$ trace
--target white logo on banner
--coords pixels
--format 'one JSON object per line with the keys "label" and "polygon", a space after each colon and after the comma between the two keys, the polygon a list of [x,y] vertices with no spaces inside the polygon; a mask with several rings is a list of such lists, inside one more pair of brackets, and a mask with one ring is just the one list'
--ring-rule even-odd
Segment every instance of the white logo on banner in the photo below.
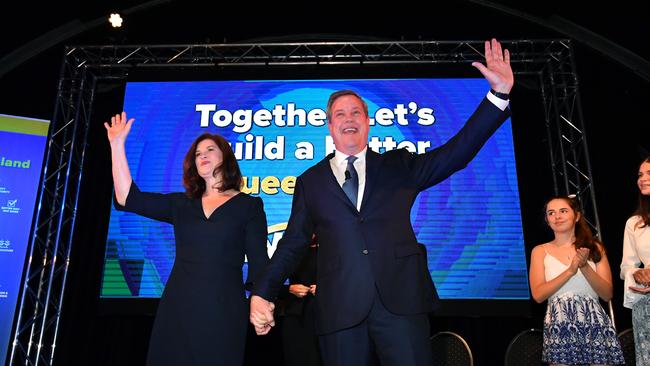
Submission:
{"label": "white logo on banner", "polygon": [[10,240],[0,240],[0,252],[8,252],[10,253],[14,251],[12,247],[11,249],[11,244]]}
{"label": "white logo on banner", "polygon": [[5,205],[1,207],[0,208],[1,212],[8,213],[17,214],[21,211],[17,204],[18,199],[13,199],[15,200],[7,200]]}

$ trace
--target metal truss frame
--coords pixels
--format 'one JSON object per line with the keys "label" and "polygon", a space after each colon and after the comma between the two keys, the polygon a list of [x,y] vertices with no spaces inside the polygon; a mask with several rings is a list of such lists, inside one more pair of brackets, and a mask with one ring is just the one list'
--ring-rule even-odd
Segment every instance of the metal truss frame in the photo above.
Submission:
{"label": "metal truss frame", "polygon": [[568,53],[560,62],[548,62],[540,73],[540,82],[545,114],[546,127],[548,135],[550,161],[552,166],[555,194],[575,195],[580,202],[585,213],[584,217],[597,236],[601,236],[600,224],[598,216],[586,135],[578,86],[578,81],[572,53]]}
{"label": "metal truss frame", "polygon": [[[446,64],[469,63],[483,58],[484,41],[396,41],[392,42],[334,42],[148,45],[114,45],[66,47],[58,87],[55,110],[51,125],[35,220],[29,250],[29,259],[24,278],[9,361],[9,365],[51,365],[54,361],[57,336],[75,230],[76,212],[83,175],[83,164],[95,91],[98,81],[109,79],[124,80],[131,69],[138,68],[170,68],[251,67],[317,65],[351,65]],[[511,62],[518,75],[528,75],[538,79],[542,92],[555,192],[576,194],[584,205],[586,217],[596,232],[600,232],[593,185],[571,41],[564,39],[549,40],[519,40],[502,42],[510,51]]]}
{"label": "metal truss frame", "polygon": [[54,114],[48,137],[48,142],[38,198],[38,207],[30,236],[29,259],[23,279],[20,303],[9,360],[9,365],[49,365],[53,363],[54,352],[72,246],[78,200],[91,111],[97,79],[91,76],[87,69],[75,67],[64,60],[59,81]]}

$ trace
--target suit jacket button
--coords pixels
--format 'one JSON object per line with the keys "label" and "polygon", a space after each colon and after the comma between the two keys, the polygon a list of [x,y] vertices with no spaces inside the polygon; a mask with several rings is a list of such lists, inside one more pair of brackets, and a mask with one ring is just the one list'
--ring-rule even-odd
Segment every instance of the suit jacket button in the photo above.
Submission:
{"label": "suit jacket button", "polygon": [[366,249],[365,249],[361,252],[365,255],[366,255],[370,252]]}
{"label": "suit jacket button", "polygon": [[359,222],[363,223],[364,222],[364,218],[362,217],[360,217],[359,220]]}

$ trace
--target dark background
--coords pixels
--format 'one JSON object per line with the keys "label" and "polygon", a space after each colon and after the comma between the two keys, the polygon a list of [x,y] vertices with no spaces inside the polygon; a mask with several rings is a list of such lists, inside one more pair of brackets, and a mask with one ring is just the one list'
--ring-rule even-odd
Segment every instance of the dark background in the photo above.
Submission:
{"label": "dark background", "polygon": [[[94,22],[111,12],[149,3],[134,1],[116,1],[109,4],[59,2],[55,5],[39,5],[25,1],[3,6],[3,20],[0,24],[0,85],[2,89],[0,113],[46,119],[52,119],[64,45],[85,44],[146,44],[345,40],[478,40],[494,37],[502,40],[572,38],[602,232],[613,274],[615,290],[614,305],[618,331],[630,328],[630,311],[622,308],[622,282],[618,278],[624,223],[636,206],[636,171],[645,151],[650,150],[650,125],[644,106],[650,100],[649,81],[650,44],[646,38],[650,33],[649,12],[642,2],[622,1],[606,6],[597,6],[592,2],[546,1],[523,5],[519,2],[500,1],[495,3],[460,1],[443,3],[402,1],[390,5],[357,3],[305,2],[293,5],[183,1],[165,1],[124,16],[124,29],[114,30],[104,21]],[[121,111],[121,86],[116,86],[98,94],[91,133],[74,244],[55,359],[58,364],[143,364],[155,304],[145,302],[117,304],[98,300],[98,294],[111,192],[110,161],[101,123],[108,115]],[[550,239],[550,233],[544,226],[541,214],[544,200],[552,194],[551,168],[548,160],[542,109],[538,92],[517,84],[512,94],[513,125],[527,254],[534,245]],[[529,316],[495,317],[435,317],[432,323],[433,331],[452,330],[466,338],[479,365],[501,364],[508,342],[519,332],[529,327],[541,328],[545,305],[531,302]],[[276,363],[281,359],[279,339],[273,335],[265,338],[251,337],[247,357],[249,364]],[[628,67],[635,54],[638,58],[637,68]]]}

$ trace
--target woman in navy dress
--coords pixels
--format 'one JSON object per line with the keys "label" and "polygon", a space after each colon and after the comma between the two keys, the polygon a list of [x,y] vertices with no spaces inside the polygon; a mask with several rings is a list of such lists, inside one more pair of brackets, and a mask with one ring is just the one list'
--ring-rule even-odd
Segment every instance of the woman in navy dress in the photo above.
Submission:
{"label": "woman in navy dress", "polygon": [[147,365],[239,365],[243,364],[248,316],[248,307],[243,280],[242,267],[246,255],[249,263],[247,286],[268,262],[266,246],[267,226],[262,200],[239,192],[242,178],[236,159],[230,147],[223,137],[206,133],[198,137],[192,144],[185,157],[183,180],[186,192],[165,194],[141,192],[131,177],[125,152],[125,142],[134,119],[127,120],[126,112],[111,118],[111,123],[105,123],[112,154],[112,168],[115,190],[115,205],[118,210],[128,211],[173,225],[176,245],[176,258],[160,301],[150,340]]}

